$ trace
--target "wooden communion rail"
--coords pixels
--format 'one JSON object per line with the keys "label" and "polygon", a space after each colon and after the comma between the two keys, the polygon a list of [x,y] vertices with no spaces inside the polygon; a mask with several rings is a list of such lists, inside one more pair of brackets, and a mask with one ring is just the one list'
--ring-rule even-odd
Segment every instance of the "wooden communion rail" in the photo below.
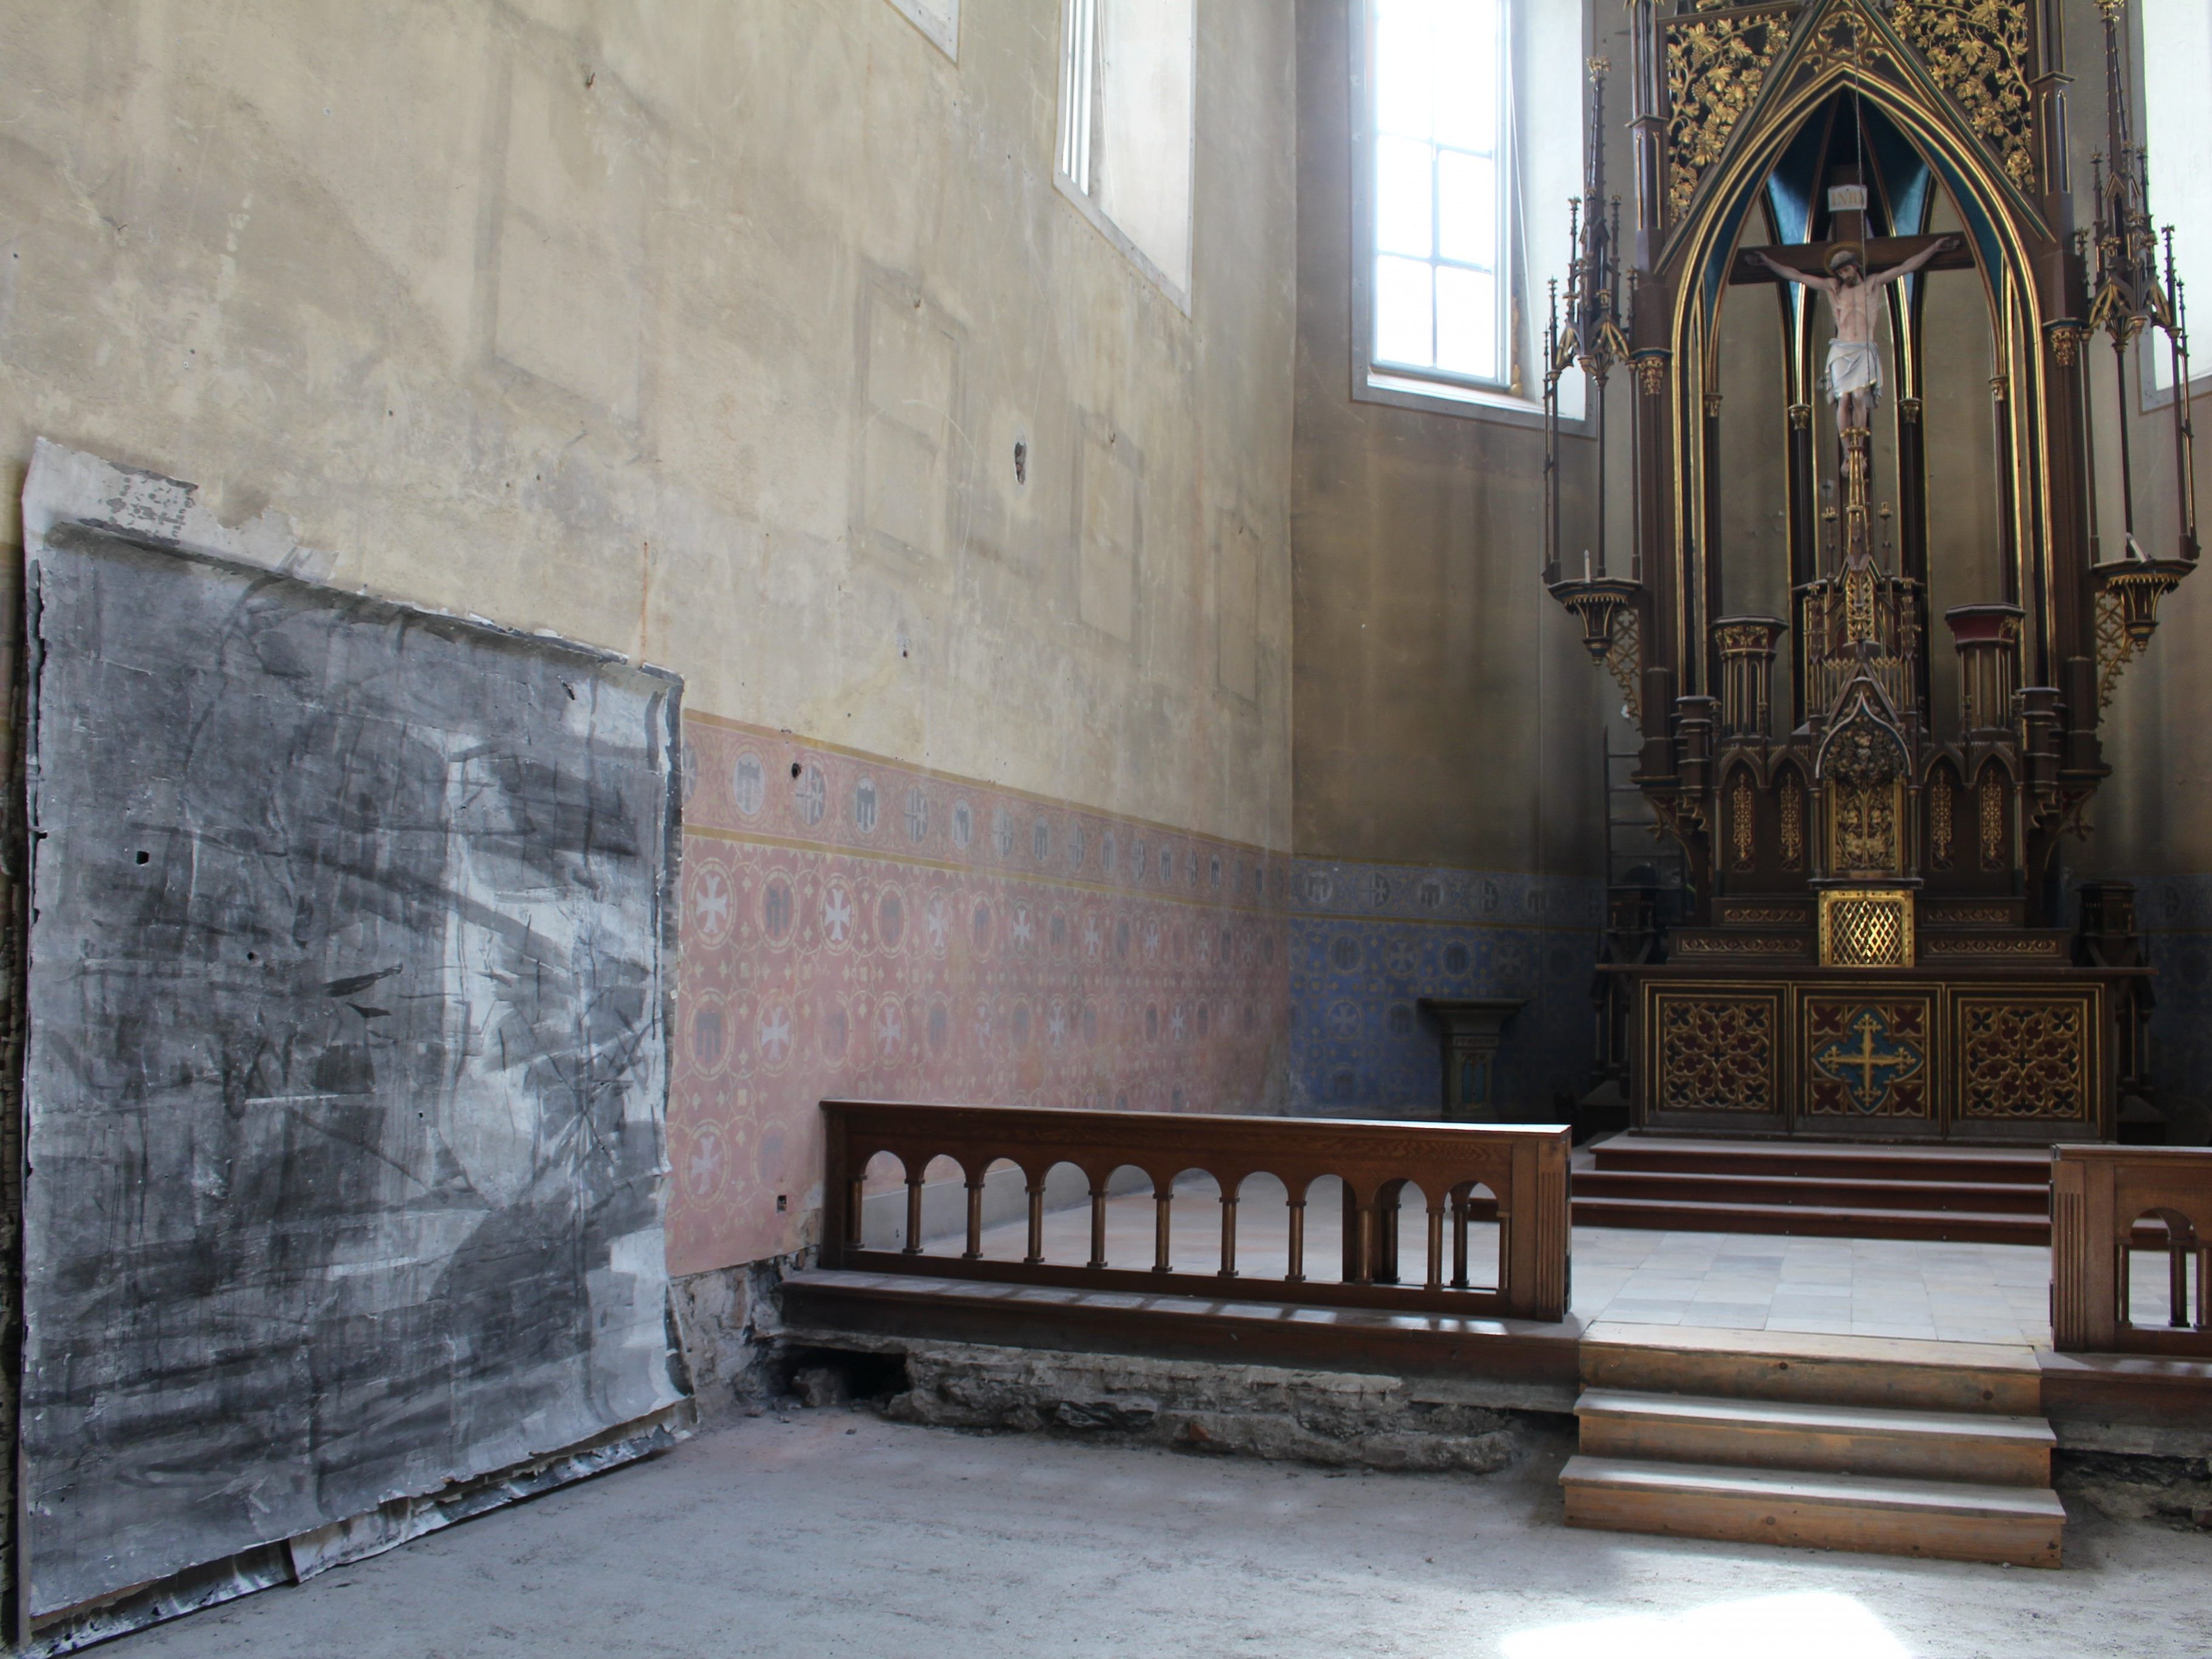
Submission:
{"label": "wooden communion rail", "polygon": [[[822,1267],[1042,1285],[1218,1297],[1230,1282],[1268,1302],[1559,1322],[1566,1316],[1569,1295],[1569,1131],[1564,1127],[1502,1127],[825,1101],[826,1157]],[[1279,1178],[1288,1196],[1287,1268],[1280,1279],[1247,1276],[1237,1266],[1240,1194],[1245,1180],[1258,1174]],[[1150,1270],[1110,1267],[1106,1260],[1108,1188],[1115,1170],[1133,1165],[1146,1174],[1155,1201],[1154,1259]],[[1195,1171],[1212,1177],[1220,1194],[1218,1267],[1209,1274],[1176,1268],[1171,1247],[1176,1181]],[[1083,1265],[1048,1262],[1043,1251],[1046,1181],[1060,1164],[1074,1165],[1090,1183],[1091,1255]],[[983,1256],[983,1193],[988,1171],[1003,1161],[1018,1167],[1027,1185],[1028,1249],[1020,1262]],[[958,1258],[923,1251],[921,1243],[926,1170],[940,1157],[960,1167],[967,1194],[965,1249]],[[866,1173],[878,1153],[898,1158],[905,1175],[908,1223],[902,1250],[868,1249],[863,1230]],[[1342,1282],[1310,1279],[1304,1273],[1306,1199],[1316,1182],[1330,1176],[1343,1182]],[[1415,1186],[1426,1200],[1426,1261],[1419,1283],[1401,1282],[1397,1231],[1401,1195]],[[1470,1284],[1469,1223],[1487,1218],[1492,1199],[1500,1236],[1496,1288]]]}
{"label": "wooden communion rail", "polygon": [[[2182,1358],[2212,1358],[2212,1150],[2100,1146],[2061,1146],[2053,1149],[2051,1320],[2055,1348],[2061,1352],[2144,1352]],[[2163,1327],[2135,1324],[2131,1318],[2130,1256],[2133,1249],[2162,1248],[2167,1257],[2168,1322]]]}

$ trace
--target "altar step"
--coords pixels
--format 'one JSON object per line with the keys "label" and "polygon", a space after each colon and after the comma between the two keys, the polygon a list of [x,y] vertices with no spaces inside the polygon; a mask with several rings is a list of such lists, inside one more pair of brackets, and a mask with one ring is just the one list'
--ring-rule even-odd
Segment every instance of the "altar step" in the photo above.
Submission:
{"label": "altar step", "polygon": [[1569,1524],[1590,1528],[2048,1567],[2058,1566],[2064,1515],[2048,1479],[2054,1433],[2039,1411],[2039,1373],[2033,1358],[2008,1349],[1759,1333],[1674,1332],[1656,1343],[1630,1328],[1599,1326],[1586,1337],[1581,1358],[1584,1388],[1577,1405],[1582,1443],[1560,1474]]}
{"label": "altar step", "polygon": [[1709,1231],[2049,1245],[2050,1154],[2043,1148],[1902,1147],[1714,1140],[1683,1137],[1623,1134],[1591,1144],[1589,1166],[1575,1170],[1571,1212],[1576,1225]]}

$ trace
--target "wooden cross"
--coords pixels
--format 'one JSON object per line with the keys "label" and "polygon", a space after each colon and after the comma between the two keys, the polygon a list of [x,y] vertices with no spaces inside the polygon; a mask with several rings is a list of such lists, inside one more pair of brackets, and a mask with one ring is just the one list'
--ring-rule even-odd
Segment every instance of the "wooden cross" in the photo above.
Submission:
{"label": "wooden cross", "polygon": [[[1936,236],[1875,237],[1864,243],[1863,273],[1887,270],[1942,239]],[[1770,246],[1759,250],[1777,262],[1811,275],[1828,276],[1826,262],[1838,241]],[[1783,278],[1753,259],[1748,248],[1739,250],[1729,271],[1730,284],[1779,283]],[[1974,268],[1977,264],[1970,243],[1937,254],[1923,270],[1928,271]]]}

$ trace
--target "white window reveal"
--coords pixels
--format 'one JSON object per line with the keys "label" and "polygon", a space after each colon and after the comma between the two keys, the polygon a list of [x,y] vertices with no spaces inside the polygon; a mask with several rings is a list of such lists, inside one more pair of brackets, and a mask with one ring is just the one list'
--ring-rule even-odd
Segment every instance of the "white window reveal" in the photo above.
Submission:
{"label": "white window reveal", "polygon": [[[2141,10],[2144,137],[2149,150],[2150,208],[2159,226],[2172,225],[2176,269],[2196,319],[2212,316],[2212,171],[2198,162],[2212,148],[2212,102],[2205,90],[2212,82],[2212,0],[2143,0]],[[2148,389],[2170,392],[2173,383],[2172,363],[2163,335],[2149,337]],[[2191,363],[2192,384],[2201,394],[2212,357]]]}
{"label": "white window reveal", "polygon": [[1375,362],[1497,386],[1509,380],[1505,149],[1505,6],[1503,0],[1374,0],[1369,8],[1373,71],[1373,356]]}
{"label": "white window reveal", "polygon": [[1054,178],[1062,193],[1188,312],[1192,260],[1195,96],[1195,0],[1063,0],[1060,135]]}
{"label": "white window reveal", "polygon": [[939,50],[957,62],[960,0],[890,0],[890,3],[913,23]]}
{"label": "white window reveal", "polygon": [[[1544,272],[1568,252],[1568,201],[1582,189],[1581,109],[1586,57],[1583,9],[1553,0],[1355,0],[1351,11],[1353,398],[1528,425],[1540,424],[1541,282],[1532,301],[1530,271]],[[1578,385],[1562,386],[1565,418],[1582,419]]]}

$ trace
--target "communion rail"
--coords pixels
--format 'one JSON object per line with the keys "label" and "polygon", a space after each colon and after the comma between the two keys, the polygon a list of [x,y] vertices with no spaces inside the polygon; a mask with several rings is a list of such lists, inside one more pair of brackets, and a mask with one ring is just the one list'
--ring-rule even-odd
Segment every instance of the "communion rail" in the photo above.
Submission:
{"label": "communion rail", "polygon": [[[1499,1316],[1550,1322],[1565,1318],[1569,1298],[1569,1129],[824,1101],[826,1158],[822,1267],[1085,1288],[1218,1297],[1232,1282],[1244,1297],[1285,1304]],[[1281,1278],[1240,1275],[1237,1257],[1241,1188],[1254,1175],[1279,1178],[1288,1198],[1286,1269]],[[1116,1170],[1133,1165],[1151,1181],[1155,1207],[1153,1261],[1149,1269],[1109,1267],[1106,1256],[1109,1184]],[[1218,1266],[1210,1273],[1178,1269],[1172,1261],[1176,1181],[1194,1171],[1212,1176],[1220,1194]],[[1090,1183],[1090,1259],[1081,1266],[1045,1260],[1045,1188],[1053,1168],[1072,1164]],[[1003,1161],[1018,1167],[1026,1182],[1028,1250],[1020,1262],[983,1256],[983,1193],[988,1171]],[[959,1258],[925,1252],[921,1245],[925,1172],[940,1157],[959,1165],[968,1196],[965,1248]],[[905,1174],[908,1224],[902,1249],[868,1249],[863,1233],[866,1171],[879,1153],[897,1158]],[[1310,1279],[1304,1272],[1306,1197],[1327,1176],[1342,1182],[1342,1282]],[[1401,1198],[1409,1186],[1418,1188],[1426,1204],[1426,1258],[1419,1283],[1401,1282],[1398,1243]],[[1486,1215],[1493,1199],[1499,1235],[1496,1288],[1469,1283],[1469,1222]]]}
{"label": "communion rail", "polygon": [[[2139,1352],[2212,1358],[2212,1149],[2063,1146],[2053,1148],[2051,1319],[2055,1349],[2069,1352]],[[2148,1245],[2166,1255],[2168,1318],[2163,1326],[2136,1325],[2131,1317],[2131,1255]]]}

